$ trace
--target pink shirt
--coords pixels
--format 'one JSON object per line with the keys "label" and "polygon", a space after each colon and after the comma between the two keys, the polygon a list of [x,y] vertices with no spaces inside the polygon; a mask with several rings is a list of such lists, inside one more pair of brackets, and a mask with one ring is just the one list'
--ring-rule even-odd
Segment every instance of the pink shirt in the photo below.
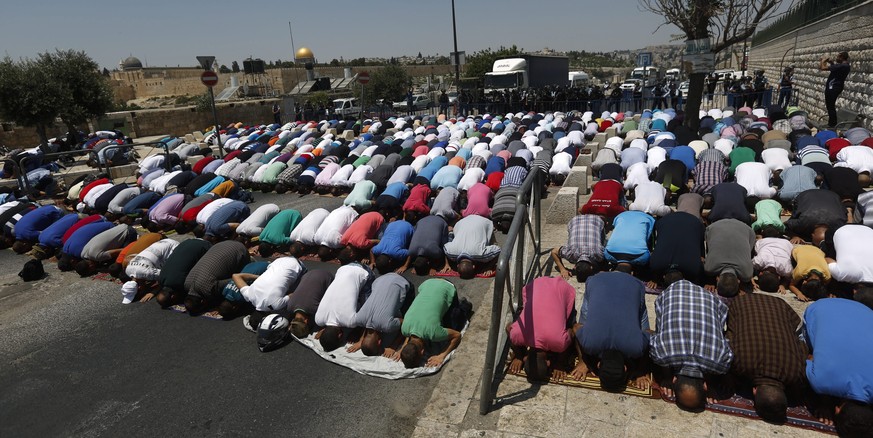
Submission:
{"label": "pink shirt", "polygon": [[518,319],[511,326],[509,336],[510,340],[513,345],[532,347],[549,352],[564,352],[570,345],[571,340],[567,325],[568,319],[573,311],[575,300],[575,289],[566,281],[559,277],[539,277],[524,287],[523,294],[523,310]]}
{"label": "pink shirt", "polygon": [[412,157],[417,157],[422,155],[426,155],[429,153],[430,149],[425,145],[421,146],[417,146],[413,152]]}
{"label": "pink shirt", "polygon": [[173,225],[178,222],[181,211],[185,203],[185,194],[173,194],[163,199],[153,208],[149,214],[149,220],[160,225]]}
{"label": "pink shirt", "polygon": [[341,246],[350,246],[361,249],[365,249],[370,247],[370,239],[374,239],[377,235],[384,222],[383,216],[378,212],[368,212],[358,217],[343,234],[341,238]]}
{"label": "pink shirt", "polygon": [[462,212],[462,216],[465,217],[473,215],[478,215],[490,219],[491,215],[491,208],[489,205],[492,198],[492,189],[483,183],[476,183],[467,190],[467,197],[468,201],[467,208]]}

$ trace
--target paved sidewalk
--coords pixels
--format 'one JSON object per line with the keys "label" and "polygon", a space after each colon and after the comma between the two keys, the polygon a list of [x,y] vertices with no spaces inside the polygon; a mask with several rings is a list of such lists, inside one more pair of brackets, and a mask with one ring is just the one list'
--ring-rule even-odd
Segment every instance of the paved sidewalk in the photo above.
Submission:
{"label": "paved sidewalk", "polygon": [[[413,437],[430,437],[570,436],[579,437],[708,437],[719,438],[742,437],[817,437],[825,434],[789,426],[775,426],[761,421],[706,411],[697,415],[682,411],[672,404],[663,401],[555,385],[533,385],[516,376],[506,376],[498,381],[496,405],[488,415],[479,415],[479,387],[484,359],[491,313],[491,290],[485,297],[481,308],[476,309],[469,328],[453,359],[437,377],[439,381],[427,406],[420,415]],[[542,226],[543,250],[564,244],[567,237],[566,225],[547,225]],[[646,300],[651,323],[654,328],[654,295],[647,295]],[[807,306],[788,295],[783,297],[799,313]],[[569,281],[577,290],[577,309],[585,287],[573,279]],[[546,276],[556,269],[549,271],[550,263],[546,263]]]}

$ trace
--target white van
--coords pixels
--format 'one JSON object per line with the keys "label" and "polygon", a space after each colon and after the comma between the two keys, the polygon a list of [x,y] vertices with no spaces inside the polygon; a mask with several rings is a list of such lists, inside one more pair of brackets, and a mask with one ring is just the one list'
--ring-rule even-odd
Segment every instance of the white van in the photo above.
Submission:
{"label": "white van", "polygon": [[342,99],[337,99],[333,100],[334,108],[334,113],[343,116],[356,116],[361,113],[362,108],[360,106],[356,98],[344,98]]}

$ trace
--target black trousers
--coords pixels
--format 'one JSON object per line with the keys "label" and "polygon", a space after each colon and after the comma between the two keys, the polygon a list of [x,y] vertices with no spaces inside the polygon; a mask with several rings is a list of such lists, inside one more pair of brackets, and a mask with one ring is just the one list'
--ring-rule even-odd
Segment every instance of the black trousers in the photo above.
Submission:
{"label": "black trousers", "polygon": [[826,88],[825,93],[825,102],[828,114],[828,126],[832,127],[836,126],[837,122],[837,118],[836,101],[839,96],[843,90],[841,89],[843,88],[829,89]]}

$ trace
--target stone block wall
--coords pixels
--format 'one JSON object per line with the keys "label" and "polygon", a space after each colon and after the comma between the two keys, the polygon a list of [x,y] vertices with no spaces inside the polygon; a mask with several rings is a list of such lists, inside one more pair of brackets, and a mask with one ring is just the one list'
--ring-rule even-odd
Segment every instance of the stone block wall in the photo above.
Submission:
{"label": "stone block wall", "polygon": [[[150,110],[144,110],[126,113],[127,122],[131,130],[131,137],[140,137],[167,134],[175,136],[181,136],[198,130],[202,131],[214,124],[212,112],[196,112],[193,107]],[[272,123],[272,105],[281,100],[277,99],[264,99],[262,100],[217,104],[217,111],[220,124],[224,125],[234,122],[241,122],[245,124]]]}
{"label": "stone block wall", "polygon": [[[795,65],[795,92],[798,97],[798,105],[809,113],[811,119],[826,120],[827,116],[824,100],[824,89],[828,72],[818,70],[820,57],[827,56],[834,58],[839,51],[849,51],[852,70],[836,107],[860,112],[868,117],[865,122],[868,129],[873,129],[873,43],[873,1],[869,1],[852,9],[814,23],[752,48],[749,59],[749,70],[763,69],[767,78],[775,85],[781,76],[781,68],[790,65]],[[774,93],[774,103],[778,95]]]}

